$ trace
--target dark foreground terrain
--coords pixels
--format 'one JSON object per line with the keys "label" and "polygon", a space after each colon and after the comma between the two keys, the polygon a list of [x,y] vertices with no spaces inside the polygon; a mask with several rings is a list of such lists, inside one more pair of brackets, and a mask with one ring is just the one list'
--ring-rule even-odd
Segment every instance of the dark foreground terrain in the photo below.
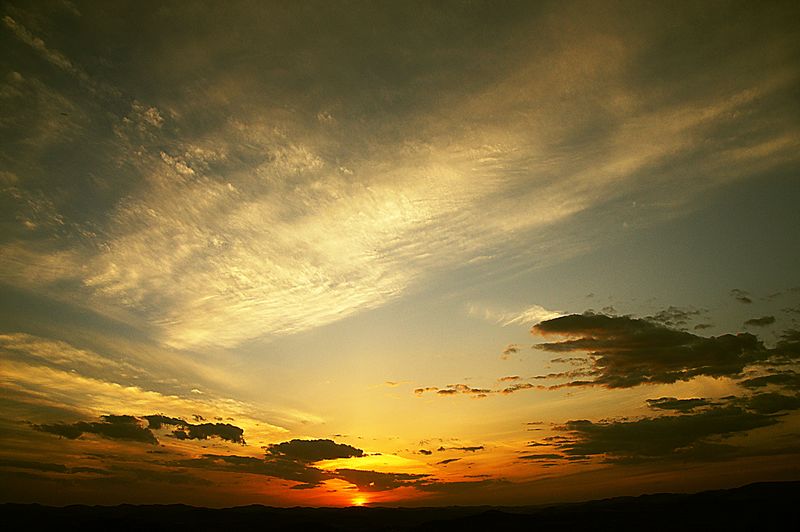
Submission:
{"label": "dark foreground terrain", "polygon": [[580,503],[530,507],[359,508],[280,508],[249,506],[224,509],[199,508],[182,505],[113,506],[83,506],[51,507],[32,504],[0,504],[0,522],[5,530],[140,530],[144,531],[267,530],[356,530],[360,531],[387,530],[479,530],[483,531],[508,530],[794,530],[800,530],[800,482],[752,483],[740,488],[689,494],[662,494],[615,498]]}

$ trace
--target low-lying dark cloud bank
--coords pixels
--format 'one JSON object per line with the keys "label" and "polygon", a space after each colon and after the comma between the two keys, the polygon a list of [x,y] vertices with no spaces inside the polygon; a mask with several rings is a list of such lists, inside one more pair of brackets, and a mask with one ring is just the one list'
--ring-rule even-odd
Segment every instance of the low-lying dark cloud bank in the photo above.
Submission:
{"label": "low-lying dark cloud bank", "polygon": [[520,455],[519,459],[537,462],[541,465],[552,466],[560,462],[578,462],[596,458],[608,464],[637,464],[645,462],[703,462],[727,460],[750,455],[766,455],[797,454],[800,450],[799,446],[754,448],[729,442],[734,436],[743,435],[753,430],[778,424],[783,416],[792,411],[800,409],[800,396],[770,392],[741,397],[732,396],[713,402],[703,398],[679,399],[668,397],[646,400],[652,409],[673,412],[672,414],[631,420],[607,420],[594,422],[589,420],[571,420],[556,428],[558,435],[544,438],[542,442],[532,442],[528,447],[550,447],[556,451]]}

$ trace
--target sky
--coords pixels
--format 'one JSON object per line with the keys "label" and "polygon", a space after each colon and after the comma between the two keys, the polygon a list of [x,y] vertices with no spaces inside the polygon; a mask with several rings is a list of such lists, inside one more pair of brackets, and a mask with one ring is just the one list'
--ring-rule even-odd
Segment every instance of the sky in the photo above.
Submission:
{"label": "sky", "polygon": [[800,9],[796,2],[344,2],[103,2],[11,0],[0,9],[0,501],[54,504],[183,503],[218,507],[257,503],[278,506],[534,504],[666,491],[694,491],[800,477]]}

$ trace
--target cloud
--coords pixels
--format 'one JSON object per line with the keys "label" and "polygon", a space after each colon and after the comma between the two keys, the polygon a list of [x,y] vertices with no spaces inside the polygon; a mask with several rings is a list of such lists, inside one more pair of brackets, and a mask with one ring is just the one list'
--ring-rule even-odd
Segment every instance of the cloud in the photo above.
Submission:
{"label": "cloud", "polygon": [[681,412],[688,412],[700,407],[707,406],[713,404],[707,400],[702,398],[678,399],[674,397],[663,397],[656,399],[646,399],[647,405],[651,408],[661,410],[671,410]]}
{"label": "cloud", "polygon": [[521,347],[517,344],[508,344],[504,349],[501,355],[501,359],[507,360],[513,355],[518,353]]}
{"label": "cloud", "polygon": [[701,314],[701,311],[694,309],[687,309],[671,306],[666,309],[660,311],[653,315],[646,318],[649,321],[662,324],[669,327],[678,328],[684,328],[692,318]]}
{"label": "cloud", "polygon": [[385,491],[406,486],[417,486],[421,480],[430,476],[426,474],[390,473],[349,469],[337,469],[334,474],[335,478],[339,478],[357,486],[362,491]]}
{"label": "cloud", "polygon": [[432,451],[424,449],[419,449],[419,451],[418,452],[423,455],[431,455],[432,453]]}
{"label": "cloud", "polygon": [[314,462],[339,458],[364,457],[363,450],[344,444],[338,444],[330,440],[295,440],[269,445],[263,458],[246,456],[206,454],[198,458],[169,462],[167,465],[261,475],[296,482],[292,489],[310,489],[320,486],[325,480],[340,479],[355,485],[362,491],[385,491],[405,486],[413,486],[430,475],[424,474],[390,473],[346,468],[331,470],[324,470],[314,466]]}
{"label": "cloud", "polygon": [[478,446],[464,446],[448,447],[446,448],[442,446],[436,450],[441,451],[450,451],[475,452],[484,450],[484,445]]}
{"label": "cloud", "polygon": [[751,430],[776,424],[778,420],[774,417],[733,405],[724,405],[710,408],[698,413],[664,416],[633,421],[617,421],[595,422],[584,420],[569,421],[560,429],[568,436],[555,442],[557,449],[567,457],[586,457],[604,455],[607,462],[630,463],[646,460],[681,459],[699,459],[706,460],[736,453],[736,447],[720,443],[720,439]]}
{"label": "cloud", "polygon": [[113,96],[117,97],[120,95],[118,90],[106,84],[97,81],[87,74],[85,70],[76,64],[60,51],[48,46],[43,39],[33,33],[22,24],[9,15],[5,15],[2,19],[3,24],[12,32],[19,41],[30,47],[48,62],[59,69],[72,75],[91,93],[100,93],[105,96]]}
{"label": "cloud", "polygon": [[[148,421],[149,428],[158,429],[165,425],[179,427],[172,433],[178,440],[193,439],[204,440],[214,436],[233,443],[239,443],[243,445],[246,443],[243,436],[244,431],[242,428],[226,423],[207,423],[193,424],[181,419],[164,416],[160,414],[144,416],[142,417]],[[195,420],[203,420],[203,416],[195,415]]]}
{"label": "cloud", "polygon": [[547,309],[539,305],[533,305],[523,310],[511,311],[499,310],[485,307],[475,304],[470,304],[468,308],[469,315],[481,318],[492,323],[498,323],[504,327],[516,324],[532,324],[559,316],[563,314],[561,312]]}
{"label": "cloud", "polygon": [[749,389],[754,389],[763,388],[771,385],[793,390],[800,390],[800,374],[790,370],[780,372],[746,379],[739,382],[740,385]]}
{"label": "cloud", "polygon": [[93,370],[103,369],[124,372],[143,373],[139,369],[123,362],[106,357],[92,351],[78,348],[66,342],[44,338],[21,332],[0,334],[0,350],[7,356],[15,356],[19,358],[30,359],[71,370],[82,368]]}
{"label": "cloud", "polygon": [[[185,419],[199,412],[210,418],[235,418],[238,425],[248,432],[250,438],[267,441],[287,430],[264,419],[253,418],[251,413],[256,410],[253,405],[225,397],[219,397],[209,394],[201,396],[190,394],[183,396],[159,392],[134,385],[127,385],[85,376],[76,371],[67,371],[67,366],[60,368],[29,364],[8,356],[0,367],[0,388],[8,399],[12,399],[28,412],[27,416],[34,416],[43,409],[52,411],[55,419],[63,419],[65,414],[90,418],[116,411],[152,412],[165,411],[178,414],[175,418]],[[47,350],[34,351],[35,358],[50,357],[50,351],[57,353],[58,344],[48,344]],[[72,357],[70,350],[65,350],[62,355]],[[116,378],[122,378],[122,370],[114,374]],[[86,401],[87,396],[92,397],[91,401]]]}
{"label": "cloud", "polygon": [[149,428],[142,426],[136,417],[125,415],[104,415],[101,422],[77,422],[70,424],[61,423],[33,425],[36,430],[53,434],[75,440],[84,434],[95,434],[108,439],[131,441],[150,444],[157,444],[158,440]]}
{"label": "cloud", "polygon": [[[191,40],[184,32],[164,32],[135,12],[103,19],[104,31],[95,31],[87,14],[82,25],[65,25],[38,23],[30,27],[51,28],[58,43],[82,34],[98,37],[72,49],[75,62],[50,47],[9,15],[3,19],[6,29],[61,69],[75,69],[82,55],[86,64],[115,64],[126,59],[108,39],[130,25],[145,28],[139,63],[164,65],[146,72],[156,86],[176,89],[158,93],[159,108],[138,101],[132,85],[123,102],[107,102],[62,91],[87,109],[89,127],[61,150],[80,161],[77,172],[46,148],[19,151],[21,168],[41,166],[41,175],[86,175],[67,188],[64,203],[96,190],[92,211],[72,217],[88,221],[93,238],[73,232],[60,247],[26,241],[3,249],[2,279],[20,276],[38,293],[67,292],[70,299],[112,314],[131,314],[148,324],[157,340],[179,348],[239,345],[249,339],[280,336],[314,328],[382,305],[431,280],[430,272],[449,271],[476,257],[493,256],[498,264],[555,262],[589,247],[604,245],[603,231],[620,222],[618,204],[656,196],[647,209],[624,209],[631,223],[651,223],[672,215],[714,186],[797,161],[797,128],[789,112],[776,115],[768,127],[754,119],[791,95],[795,71],[782,62],[755,62],[752,47],[771,51],[785,30],[755,41],[739,24],[719,24],[711,41],[730,43],[729,61],[700,76],[683,63],[659,91],[652,84],[659,76],[641,75],[642,58],[673,54],[663,43],[677,42],[668,31],[683,24],[643,24],[635,10],[613,8],[597,16],[621,21],[612,33],[576,26],[569,6],[523,13],[499,10],[492,19],[498,25],[467,45],[461,31],[439,31],[442,27],[476,28],[485,22],[485,7],[471,6],[457,11],[434,8],[423,17],[408,16],[387,34],[366,32],[382,22],[373,10],[305,12],[290,8],[280,17],[269,11],[267,27],[240,23],[264,18],[238,7],[211,17],[188,10],[162,13],[164,26],[193,28]],[[344,27],[385,61],[385,70],[404,74],[402,82],[363,78],[374,66],[337,35]],[[429,38],[407,43],[400,54],[395,41],[422,23],[446,57],[408,64],[407,56],[423,56],[432,47]],[[105,141],[105,133],[124,118],[146,125],[155,138],[145,143],[132,136]],[[301,48],[290,46],[298,27],[315,25],[319,16],[335,21]],[[552,317],[536,305],[504,316],[503,323],[524,323]],[[310,99],[296,93],[311,71],[324,91]],[[220,57],[247,56],[240,70],[220,69]],[[651,18],[678,21],[695,16],[674,9]],[[203,71],[204,89],[177,82]],[[276,48],[280,53],[253,55],[248,50]],[[203,54],[179,53],[203,42]],[[34,272],[48,276],[49,283],[33,281]],[[236,27],[240,39],[232,40],[226,27]],[[31,15],[31,20],[48,20],[45,12]],[[732,139],[726,131],[748,132]],[[705,178],[688,180],[689,170]]]}
{"label": "cloud", "polygon": [[543,322],[533,327],[533,334],[567,336],[566,340],[536,344],[535,348],[551,352],[588,352],[592,360],[592,380],[576,381],[568,385],[601,385],[611,388],[626,388],[648,383],[671,383],[703,375],[715,377],[738,377],[747,365],[766,360],[770,355],[755,335],[744,333],[735,335],[727,334],[716,337],[704,337],[667,327],[647,320],[630,317],[587,313],[570,315]]}
{"label": "cloud", "polygon": [[[61,423],[32,425],[37,430],[54,434],[71,439],[76,439],[85,433],[97,434],[105,438],[134,441],[155,444],[159,442],[151,429],[157,430],[167,426],[174,426],[179,427],[171,433],[179,440],[192,439],[204,440],[213,436],[234,443],[246,444],[243,437],[244,430],[228,423],[213,423],[191,424],[182,419],[157,414],[144,416],[141,419],[130,415],[107,415],[101,416],[102,422],[77,422],[70,424]],[[142,420],[147,420],[147,426],[142,426]]]}
{"label": "cloud", "polygon": [[200,424],[186,424],[180,429],[174,430],[173,435],[179,439],[193,439],[204,440],[210,437],[215,436],[233,443],[246,444],[243,435],[243,430],[239,427],[226,423],[204,423]]}
{"label": "cloud", "polygon": [[564,459],[564,455],[551,453],[535,453],[533,454],[522,455],[518,457],[523,460],[540,461],[559,460]]}
{"label": "cloud", "polygon": [[44,41],[34,35],[26,28],[10,16],[6,15],[2,20],[4,25],[12,31],[18,39],[34,49],[49,62],[61,69],[76,74],[81,73],[72,63],[70,60],[59,51],[48,48]]}
{"label": "cloud", "polygon": [[780,338],[771,352],[782,360],[792,361],[796,359],[800,359],[800,330],[791,329],[782,333]]}
{"label": "cloud", "polygon": [[485,496],[485,490],[505,485],[511,484],[511,482],[505,479],[499,479],[487,478],[483,475],[464,475],[468,478],[483,478],[483,480],[475,481],[435,482],[421,482],[414,487],[426,492],[450,494],[462,494],[479,490],[479,493]]}
{"label": "cloud", "polygon": [[198,458],[187,459],[166,463],[169,465],[209,470],[243,473],[267,476],[299,483],[295,489],[308,489],[320,485],[323,481],[333,478],[331,473],[309,465],[304,462],[278,458],[265,459],[247,456],[206,454]]}
{"label": "cloud", "polygon": [[436,462],[436,465],[446,465],[451,463],[456,462],[461,460],[461,458],[449,458],[451,459],[446,459]]}
{"label": "cloud", "polygon": [[502,394],[510,394],[522,390],[531,389],[535,387],[535,386],[529,383],[515,383],[499,391]]}
{"label": "cloud", "polygon": [[562,312],[550,310],[538,305],[534,305],[512,316],[505,316],[502,325],[506,326],[514,324],[534,324],[546,320],[555,318],[564,314]]}
{"label": "cloud", "polygon": [[445,387],[447,388],[439,389],[435,392],[439,395],[453,395],[462,394],[471,395],[477,398],[482,398],[493,392],[491,389],[481,388],[474,388],[462,383],[457,384],[450,384]]}
{"label": "cloud", "polygon": [[0,467],[5,468],[22,469],[26,469],[44,472],[66,473],[70,471],[64,464],[47,463],[34,461],[0,458]]}
{"label": "cloud", "polygon": [[729,294],[735,299],[741,303],[748,304],[753,303],[750,294],[745,291],[738,289],[732,289]]}
{"label": "cloud", "polygon": [[[497,382],[513,382],[504,388],[493,389],[472,387],[465,384],[451,384],[443,388],[431,387],[414,389],[418,396],[430,390],[443,397],[465,394],[483,398],[491,394],[509,395],[522,390],[539,389],[543,390],[596,385],[612,388],[625,388],[654,383],[670,384],[679,381],[687,381],[698,376],[741,378],[747,369],[792,363],[800,357],[800,331],[790,330],[783,333],[774,348],[768,348],[752,333],[728,334],[706,337],[668,326],[648,318],[599,314],[588,311],[583,314],[572,314],[541,322],[533,327],[531,333],[542,336],[558,335],[566,338],[558,341],[535,344],[534,348],[544,351],[562,353],[586,353],[585,357],[559,357],[551,359],[552,363],[570,364],[575,369],[530,377],[529,380],[570,379],[566,382],[546,386],[517,381],[519,376],[501,377]],[[651,408],[674,409],[689,408],[692,404],[699,406],[698,400],[685,402],[672,398],[662,398],[651,402]],[[686,312],[671,306],[660,320],[678,324]],[[749,387],[759,382],[748,380]]]}
{"label": "cloud", "polygon": [[776,320],[774,316],[762,316],[764,317],[748,319],[744,323],[745,326],[750,326],[763,327],[768,326],[774,324]]}
{"label": "cloud", "polygon": [[269,445],[266,451],[268,455],[277,457],[305,462],[313,462],[340,458],[363,457],[365,451],[346,444],[340,444],[328,439],[306,440],[294,439],[289,441]]}
{"label": "cloud", "polygon": [[748,408],[760,414],[774,414],[783,411],[788,411],[800,409],[800,396],[796,395],[793,396],[785,395],[778,393],[770,392],[768,393],[762,393],[754,395],[741,401]]}
{"label": "cloud", "polygon": [[149,427],[156,430],[161,429],[163,425],[176,426],[184,426],[187,424],[185,420],[178,418],[169,417],[161,414],[156,414],[152,415],[141,416],[148,422]]}

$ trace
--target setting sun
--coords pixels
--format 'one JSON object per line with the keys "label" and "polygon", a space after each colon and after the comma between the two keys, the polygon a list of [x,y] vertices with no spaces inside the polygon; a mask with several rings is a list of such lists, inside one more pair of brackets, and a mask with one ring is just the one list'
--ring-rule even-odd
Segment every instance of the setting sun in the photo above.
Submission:
{"label": "setting sun", "polygon": [[360,495],[353,498],[352,498],[351,502],[351,506],[363,506],[368,502],[366,497]]}

